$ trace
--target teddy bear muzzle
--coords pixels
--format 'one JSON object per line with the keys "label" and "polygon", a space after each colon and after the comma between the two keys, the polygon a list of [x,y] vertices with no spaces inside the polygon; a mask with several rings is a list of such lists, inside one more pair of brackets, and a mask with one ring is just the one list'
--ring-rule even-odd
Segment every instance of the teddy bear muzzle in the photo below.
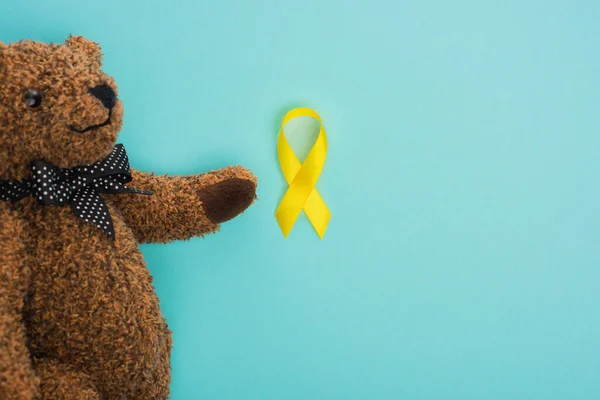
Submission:
{"label": "teddy bear muzzle", "polygon": [[101,128],[110,124],[112,115],[112,111],[115,106],[117,102],[117,96],[114,90],[110,86],[106,85],[99,85],[95,87],[88,90],[89,93],[100,101],[105,108],[109,110],[107,119],[103,122],[99,124],[95,124],[87,127],[83,129],[79,129],[71,125],[69,128],[73,131],[79,133],[85,133],[89,131]]}

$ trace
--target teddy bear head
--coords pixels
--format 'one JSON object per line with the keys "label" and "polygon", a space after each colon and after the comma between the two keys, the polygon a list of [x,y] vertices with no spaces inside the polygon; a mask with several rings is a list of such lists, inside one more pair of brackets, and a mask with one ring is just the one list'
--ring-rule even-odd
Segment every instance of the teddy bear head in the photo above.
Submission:
{"label": "teddy bear head", "polygon": [[63,45],[24,41],[8,44],[0,43],[0,179],[22,179],[28,176],[32,161],[43,160],[62,169],[90,164],[103,158],[111,152],[122,124],[123,108],[117,97],[117,88],[114,80],[101,70],[102,56],[100,46],[82,37],[70,36]]}

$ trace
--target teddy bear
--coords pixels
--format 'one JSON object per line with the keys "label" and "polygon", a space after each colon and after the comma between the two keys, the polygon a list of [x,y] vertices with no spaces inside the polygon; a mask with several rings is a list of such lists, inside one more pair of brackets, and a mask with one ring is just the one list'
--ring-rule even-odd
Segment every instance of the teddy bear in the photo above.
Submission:
{"label": "teddy bear", "polygon": [[26,41],[0,45],[0,399],[129,399],[166,399],[169,395],[171,334],[160,310],[152,279],[138,246],[142,243],[165,243],[204,235],[219,230],[220,225],[245,211],[256,199],[257,179],[248,169],[235,166],[191,176],[160,176],[131,169],[125,148],[117,143],[117,136],[122,125],[123,109],[114,80],[101,70],[102,54],[98,44],[79,36],[70,36],[63,45]]}

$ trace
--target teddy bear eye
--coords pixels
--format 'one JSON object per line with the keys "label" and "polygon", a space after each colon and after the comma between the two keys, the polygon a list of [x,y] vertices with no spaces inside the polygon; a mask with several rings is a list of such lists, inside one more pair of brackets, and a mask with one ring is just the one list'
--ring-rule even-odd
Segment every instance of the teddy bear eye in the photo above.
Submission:
{"label": "teddy bear eye", "polygon": [[36,108],[40,106],[42,102],[42,96],[39,90],[35,89],[28,89],[25,95],[25,101],[26,105],[30,108]]}

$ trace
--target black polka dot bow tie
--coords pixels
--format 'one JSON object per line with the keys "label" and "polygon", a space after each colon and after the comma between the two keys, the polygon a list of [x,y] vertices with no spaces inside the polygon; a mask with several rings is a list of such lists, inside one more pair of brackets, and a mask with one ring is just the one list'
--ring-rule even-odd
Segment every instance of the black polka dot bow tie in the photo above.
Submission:
{"label": "black polka dot bow tie", "polygon": [[114,194],[126,193],[152,195],[151,191],[142,191],[126,187],[125,184],[131,182],[130,166],[126,152],[122,144],[118,144],[106,158],[94,164],[65,169],[60,169],[42,161],[33,161],[32,166],[32,178],[21,181],[0,180],[0,200],[15,202],[29,196],[35,196],[38,203],[46,205],[63,205],[70,204],[76,216],[84,221],[97,227],[107,235],[114,238],[114,227],[109,211],[100,194],[105,193]]}

